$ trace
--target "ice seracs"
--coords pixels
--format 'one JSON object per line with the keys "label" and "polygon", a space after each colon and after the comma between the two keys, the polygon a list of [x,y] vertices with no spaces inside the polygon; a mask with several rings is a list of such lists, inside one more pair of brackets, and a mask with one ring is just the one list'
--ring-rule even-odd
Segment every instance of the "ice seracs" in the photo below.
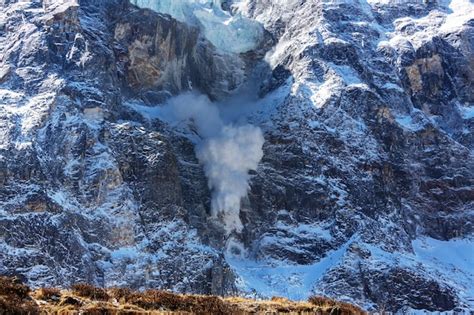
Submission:
{"label": "ice seracs", "polygon": [[142,8],[148,8],[160,13],[168,14],[180,21],[199,27],[207,39],[215,46],[222,51],[233,53],[243,53],[256,49],[263,37],[263,27],[257,22],[238,14],[233,15],[229,12],[222,9],[222,0],[165,0],[161,1],[149,0],[132,0],[133,3]]}

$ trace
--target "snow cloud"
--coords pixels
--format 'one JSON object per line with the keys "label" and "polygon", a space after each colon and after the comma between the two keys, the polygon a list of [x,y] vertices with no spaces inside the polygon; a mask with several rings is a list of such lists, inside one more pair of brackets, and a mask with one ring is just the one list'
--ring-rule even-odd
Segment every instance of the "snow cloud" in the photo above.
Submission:
{"label": "snow cloud", "polygon": [[195,149],[197,157],[204,167],[209,187],[212,191],[212,215],[222,219],[228,232],[236,231],[241,232],[242,224],[239,216],[241,199],[247,195],[249,187],[249,171],[257,169],[258,164],[263,156],[264,137],[260,128],[249,124],[237,125],[224,123],[220,115],[218,107],[205,96],[194,93],[186,93],[170,100],[165,108],[170,116],[178,120],[187,120],[193,123],[201,139]]}

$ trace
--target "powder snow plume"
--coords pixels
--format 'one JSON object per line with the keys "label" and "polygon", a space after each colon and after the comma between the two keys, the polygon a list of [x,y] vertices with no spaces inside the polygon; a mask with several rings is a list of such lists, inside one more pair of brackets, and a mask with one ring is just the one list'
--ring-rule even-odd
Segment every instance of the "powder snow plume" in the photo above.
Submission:
{"label": "powder snow plume", "polygon": [[176,120],[189,120],[193,122],[202,140],[197,144],[195,149],[197,157],[204,167],[209,187],[212,191],[212,215],[216,217],[222,217],[227,233],[234,231],[240,232],[243,227],[239,216],[241,199],[247,195],[249,188],[249,171],[257,169],[259,163],[263,156],[264,137],[260,128],[249,124],[239,125],[225,124],[220,115],[218,108],[205,96],[194,93],[186,93],[169,100],[166,109]]}

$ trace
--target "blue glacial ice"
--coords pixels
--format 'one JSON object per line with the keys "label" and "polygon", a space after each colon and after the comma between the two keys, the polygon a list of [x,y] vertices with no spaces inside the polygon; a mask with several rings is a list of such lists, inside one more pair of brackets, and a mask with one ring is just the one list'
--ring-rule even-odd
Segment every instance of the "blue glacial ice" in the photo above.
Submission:
{"label": "blue glacial ice", "polygon": [[263,37],[263,28],[260,23],[245,17],[238,13],[232,14],[222,9],[222,0],[132,0],[133,3],[142,8],[148,8],[160,13],[168,14],[178,20],[200,28],[205,37],[215,46],[222,51],[232,53],[243,53],[255,49],[261,41]]}

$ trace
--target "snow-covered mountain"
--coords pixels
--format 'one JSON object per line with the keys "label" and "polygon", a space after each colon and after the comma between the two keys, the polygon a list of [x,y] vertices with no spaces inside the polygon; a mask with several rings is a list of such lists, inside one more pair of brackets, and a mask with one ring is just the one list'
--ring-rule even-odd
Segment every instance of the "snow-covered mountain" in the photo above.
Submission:
{"label": "snow-covered mountain", "polygon": [[368,310],[411,311],[474,310],[474,136],[474,4],[469,0],[434,1],[396,0],[183,0],[27,1],[5,0],[0,2],[0,274],[22,276],[31,286],[66,286],[83,280],[97,285],[171,289],[178,292],[244,295],[254,297],[284,296],[298,300],[317,293],[358,304]]}

